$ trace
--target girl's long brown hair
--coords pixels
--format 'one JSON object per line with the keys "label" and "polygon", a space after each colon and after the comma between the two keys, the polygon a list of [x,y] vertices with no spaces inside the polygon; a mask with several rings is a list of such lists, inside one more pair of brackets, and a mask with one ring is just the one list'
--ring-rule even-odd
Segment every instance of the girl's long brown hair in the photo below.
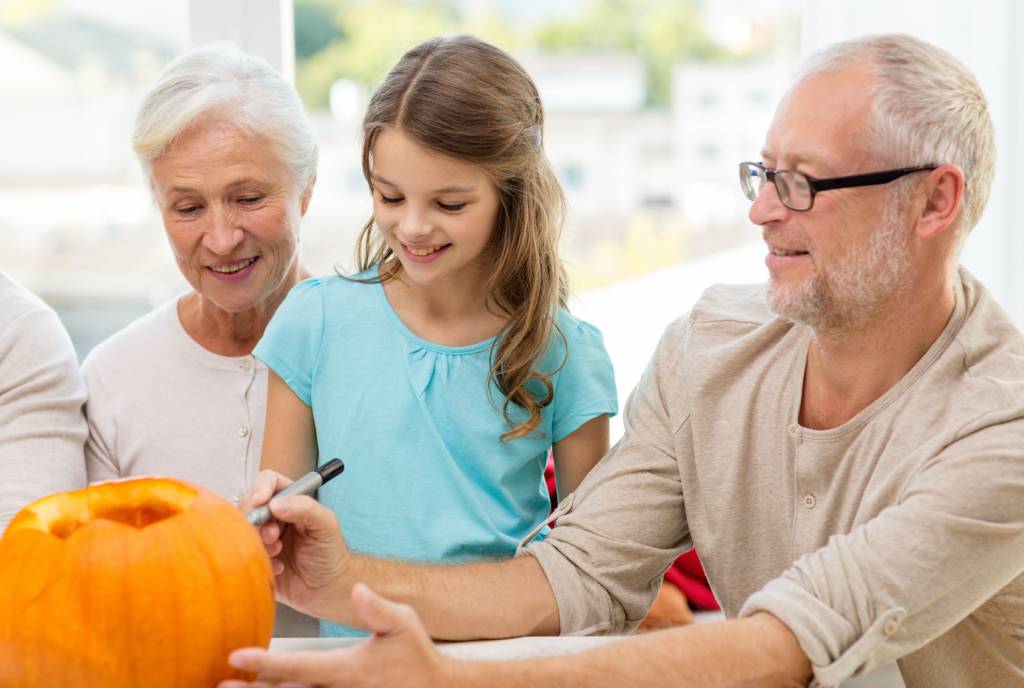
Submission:
{"label": "girl's long brown hair", "polygon": [[[565,340],[554,321],[558,308],[566,305],[567,279],[557,251],[565,207],[564,194],[542,149],[543,113],[537,88],[523,68],[505,52],[472,36],[431,39],[406,52],[371,97],[363,124],[362,168],[372,194],[371,164],[374,142],[383,129],[401,130],[416,143],[443,155],[481,166],[495,183],[500,200],[498,217],[489,248],[493,256],[493,272],[487,282],[488,304],[507,318],[493,353],[487,389],[493,379],[504,396],[502,413],[511,428],[501,436],[505,440],[527,436],[539,426],[541,409],[551,403],[553,396],[552,376],[558,369],[543,371],[534,368],[548,347],[553,333]],[[361,271],[387,263],[393,253],[375,230],[372,217],[365,225],[356,244],[357,262]],[[512,404],[528,412],[527,419],[515,425],[509,412]],[[383,281],[394,278],[402,268],[396,259],[380,276]]]}

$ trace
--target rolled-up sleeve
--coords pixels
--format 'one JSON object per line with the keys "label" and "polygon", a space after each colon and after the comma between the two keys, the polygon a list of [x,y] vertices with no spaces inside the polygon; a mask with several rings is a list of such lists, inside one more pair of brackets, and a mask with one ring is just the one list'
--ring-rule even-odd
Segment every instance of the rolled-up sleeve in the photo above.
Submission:
{"label": "rolled-up sleeve", "polygon": [[649,366],[625,408],[625,434],[559,509],[557,525],[544,541],[531,543],[524,552],[537,558],[556,596],[562,635],[620,633],[633,629],[643,618],[657,594],[662,574],[681,551],[691,547],[686,521],[677,460],[677,434],[688,432],[687,413],[671,401],[671,392],[680,381],[673,379],[684,351],[689,320],[685,317],[668,328]]}
{"label": "rolled-up sleeve", "polygon": [[[816,686],[831,686],[909,654],[943,634],[994,597],[1024,573],[1024,413],[1024,409],[1003,409],[995,416],[980,419],[924,466],[905,489],[898,503],[849,533],[832,536],[825,546],[798,559],[788,570],[748,598],[740,612],[740,617],[767,610],[781,620],[793,631],[813,665]],[[1024,637],[1024,604],[1014,595],[1016,602],[1001,609],[999,617]]]}

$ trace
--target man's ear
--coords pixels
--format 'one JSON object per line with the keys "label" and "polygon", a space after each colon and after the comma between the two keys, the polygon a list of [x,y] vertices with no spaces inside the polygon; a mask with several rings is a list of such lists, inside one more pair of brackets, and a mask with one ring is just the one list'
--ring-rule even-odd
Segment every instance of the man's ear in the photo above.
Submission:
{"label": "man's ear", "polygon": [[962,169],[958,165],[946,164],[938,167],[929,174],[925,187],[927,194],[925,204],[917,221],[915,232],[919,239],[929,240],[940,235],[956,223],[961,213],[964,199],[965,181]]}
{"label": "man's ear", "polygon": [[316,180],[316,174],[310,180],[306,188],[303,192],[301,199],[301,215],[303,216],[306,214],[312,195]]}

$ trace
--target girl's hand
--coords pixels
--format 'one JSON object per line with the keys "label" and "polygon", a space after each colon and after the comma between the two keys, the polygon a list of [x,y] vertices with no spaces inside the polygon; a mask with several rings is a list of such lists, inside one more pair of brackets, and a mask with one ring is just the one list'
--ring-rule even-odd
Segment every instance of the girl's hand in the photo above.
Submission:
{"label": "girl's hand", "polygon": [[307,684],[327,688],[359,688],[373,686],[404,686],[410,688],[431,688],[450,685],[449,677],[453,661],[437,652],[414,611],[409,606],[393,603],[379,596],[361,583],[352,587],[351,603],[361,623],[374,632],[373,637],[352,647],[326,652],[271,653],[261,648],[246,648],[234,651],[228,659],[233,667],[260,673],[255,683],[233,680],[221,682],[217,688],[252,688],[265,686]]}
{"label": "girl's hand", "polygon": [[265,470],[258,475],[251,493],[248,508],[258,507],[268,502],[273,518],[260,527],[260,534],[271,560],[272,571],[276,577],[277,597],[291,606],[310,615],[331,618],[330,610],[338,606],[339,598],[348,595],[344,579],[352,560],[334,513],[308,496],[296,496],[271,499],[273,495],[293,481],[273,471]]}

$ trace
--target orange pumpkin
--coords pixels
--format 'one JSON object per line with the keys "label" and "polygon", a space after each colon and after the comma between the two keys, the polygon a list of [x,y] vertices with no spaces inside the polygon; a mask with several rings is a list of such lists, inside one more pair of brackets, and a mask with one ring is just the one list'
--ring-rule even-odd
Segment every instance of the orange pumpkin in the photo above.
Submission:
{"label": "orange pumpkin", "polygon": [[100,483],[81,490],[52,495],[30,504],[12,520],[0,543],[0,686],[24,688],[83,687],[207,688],[226,678],[252,678],[228,666],[227,655],[237,647],[269,644],[274,617],[273,580],[269,561],[257,533],[238,510],[223,499],[199,487],[164,478],[143,478]]}

